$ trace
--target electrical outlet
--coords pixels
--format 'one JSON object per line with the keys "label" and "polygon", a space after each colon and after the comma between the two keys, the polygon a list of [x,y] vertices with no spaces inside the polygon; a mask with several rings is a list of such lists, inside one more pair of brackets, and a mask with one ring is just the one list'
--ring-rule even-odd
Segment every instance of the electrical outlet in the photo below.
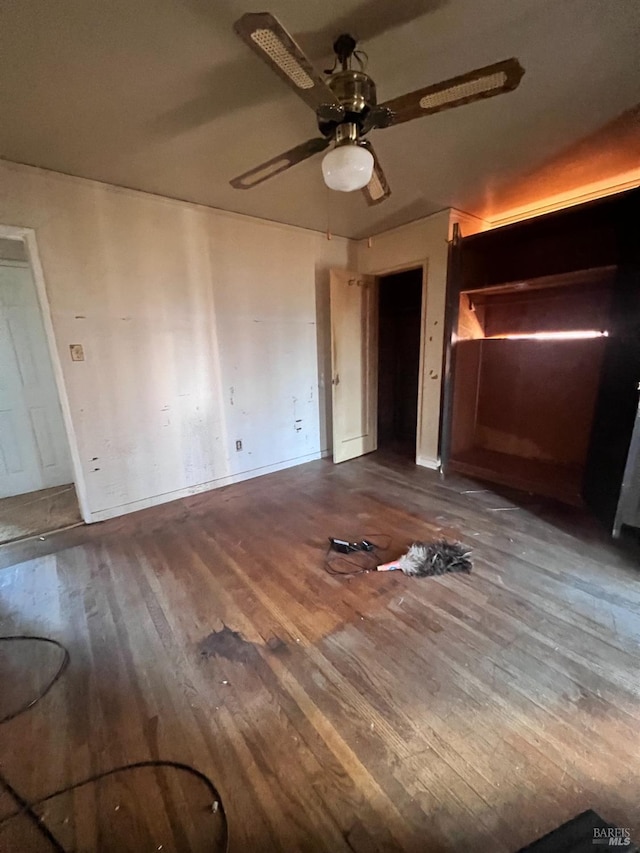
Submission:
{"label": "electrical outlet", "polygon": [[69,348],[70,350],[71,360],[76,362],[85,361],[83,345],[79,344],[71,344]]}
{"label": "electrical outlet", "polygon": [[236,440],[235,444],[236,448],[236,451],[242,451],[242,440]]}

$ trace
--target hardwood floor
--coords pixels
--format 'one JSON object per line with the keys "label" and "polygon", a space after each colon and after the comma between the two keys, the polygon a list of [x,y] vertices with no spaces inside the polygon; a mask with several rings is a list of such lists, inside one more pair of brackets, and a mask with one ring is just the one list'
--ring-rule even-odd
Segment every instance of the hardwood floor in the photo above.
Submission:
{"label": "hardwood floor", "polygon": [[0,499],[0,545],[29,537],[37,536],[66,528],[77,526],[83,523],[80,512],[74,484],[68,484],[38,491]]}
{"label": "hardwood floor", "polygon": [[[1,634],[47,635],[66,644],[71,663],[40,703],[0,728],[0,774],[30,803],[92,774],[131,762],[162,758],[185,763],[205,773],[218,787],[227,813],[232,851],[473,851],[514,851],[588,807],[640,837],[640,686],[639,682],[640,594],[638,554],[614,547],[581,512],[528,499],[524,505],[459,476],[447,480],[390,456],[377,454],[337,466],[320,461],[39,542],[3,553],[5,561],[31,558],[0,571]],[[141,767],[34,806],[61,846],[56,848],[39,833],[26,813],[14,818],[15,801],[5,790],[0,796],[0,850],[207,851],[221,834],[221,813],[198,780],[174,770]],[[472,574],[413,580],[398,573],[337,578],[323,571],[327,536],[360,537],[391,534],[390,559],[414,539],[455,538],[474,548]],[[0,718],[46,683],[59,662],[54,650],[19,643],[20,649],[0,648]]]}

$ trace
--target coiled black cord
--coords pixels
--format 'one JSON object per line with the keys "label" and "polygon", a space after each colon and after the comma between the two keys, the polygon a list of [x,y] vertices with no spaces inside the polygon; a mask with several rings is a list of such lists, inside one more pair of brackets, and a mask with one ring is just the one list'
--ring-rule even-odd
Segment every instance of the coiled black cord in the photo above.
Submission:
{"label": "coiled black cord", "polygon": [[[189,773],[205,785],[212,799],[212,812],[219,813],[222,823],[222,849],[228,853],[229,839],[227,819],[222,800],[216,786],[204,773],[184,763],[167,760],[151,760],[126,764],[91,776],[79,782],[74,783],[33,801],[28,801],[15,789],[4,775],[0,772],[0,785],[11,797],[17,805],[16,810],[0,819],[0,827],[10,820],[23,815],[27,816],[57,853],[69,853],[47,826],[44,819],[33,809],[54,798],[113,775],[143,768],[170,768]],[[43,689],[31,700],[0,719],[0,725],[14,719],[34,706],[45,696],[60,678],[70,662],[70,655],[66,647],[57,641],[47,637],[20,635],[0,637],[0,642],[39,641],[51,644],[59,648],[63,653],[62,661],[55,674]]]}
{"label": "coiled black cord", "polygon": [[[365,534],[361,539],[369,540],[374,547],[373,550],[356,550],[350,553],[360,556],[360,561],[350,559],[337,555],[330,545],[325,555],[324,567],[326,572],[333,576],[353,576],[375,570],[382,557],[381,553],[389,549],[392,538],[389,534],[377,533],[373,534]],[[386,545],[381,545],[374,542],[374,538],[379,539],[384,539]],[[347,566],[343,570],[342,566]]]}

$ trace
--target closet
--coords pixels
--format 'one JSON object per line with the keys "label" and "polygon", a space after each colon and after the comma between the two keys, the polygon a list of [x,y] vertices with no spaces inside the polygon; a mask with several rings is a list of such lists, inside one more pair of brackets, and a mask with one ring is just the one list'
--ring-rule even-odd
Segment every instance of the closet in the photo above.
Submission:
{"label": "closet", "polygon": [[586,504],[608,524],[613,525],[637,410],[640,375],[640,242],[636,231],[640,217],[640,190],[633,191],[462,239],[458,234],[451,249],[447,310],[448,325],[441,451],[444,472],[456,472],[578,505]]}
{"label": "closet", "polygon": [[615,268],[605,268],[511,283],[490,288],[464,291],[460,295],[451,459],[451,469],[574,503],[581,503],[581,489],[608,331],[611,294]]}

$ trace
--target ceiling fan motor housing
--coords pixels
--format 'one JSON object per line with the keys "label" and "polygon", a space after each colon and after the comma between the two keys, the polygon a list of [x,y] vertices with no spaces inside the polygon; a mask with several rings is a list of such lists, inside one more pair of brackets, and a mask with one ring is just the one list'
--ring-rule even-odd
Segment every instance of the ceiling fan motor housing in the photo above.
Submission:
{"label": "ceiling fan motor housing", "polygon": [[329,86],[345,109],[346,113],[353,113],[359,115],[369,108],[376,105],[376,86],[372,79],[364,72],[352,69],[348,69],[332,74],[328,81]]}
{"label": "ceiling fan motor housing", "polygon": [[330,118],[328,113],[323,113],[322,106],[318,111],[318,127],[324,136],[332,136],[339,125],[344,122],[355,124],[362,130],[364,121],[369,112],[377,103],[376,86],[372,79],[364,72],[352,69],[345,69],[332,74],[327,80],[327,84],[344,110],[344,115],[338,120]]}

